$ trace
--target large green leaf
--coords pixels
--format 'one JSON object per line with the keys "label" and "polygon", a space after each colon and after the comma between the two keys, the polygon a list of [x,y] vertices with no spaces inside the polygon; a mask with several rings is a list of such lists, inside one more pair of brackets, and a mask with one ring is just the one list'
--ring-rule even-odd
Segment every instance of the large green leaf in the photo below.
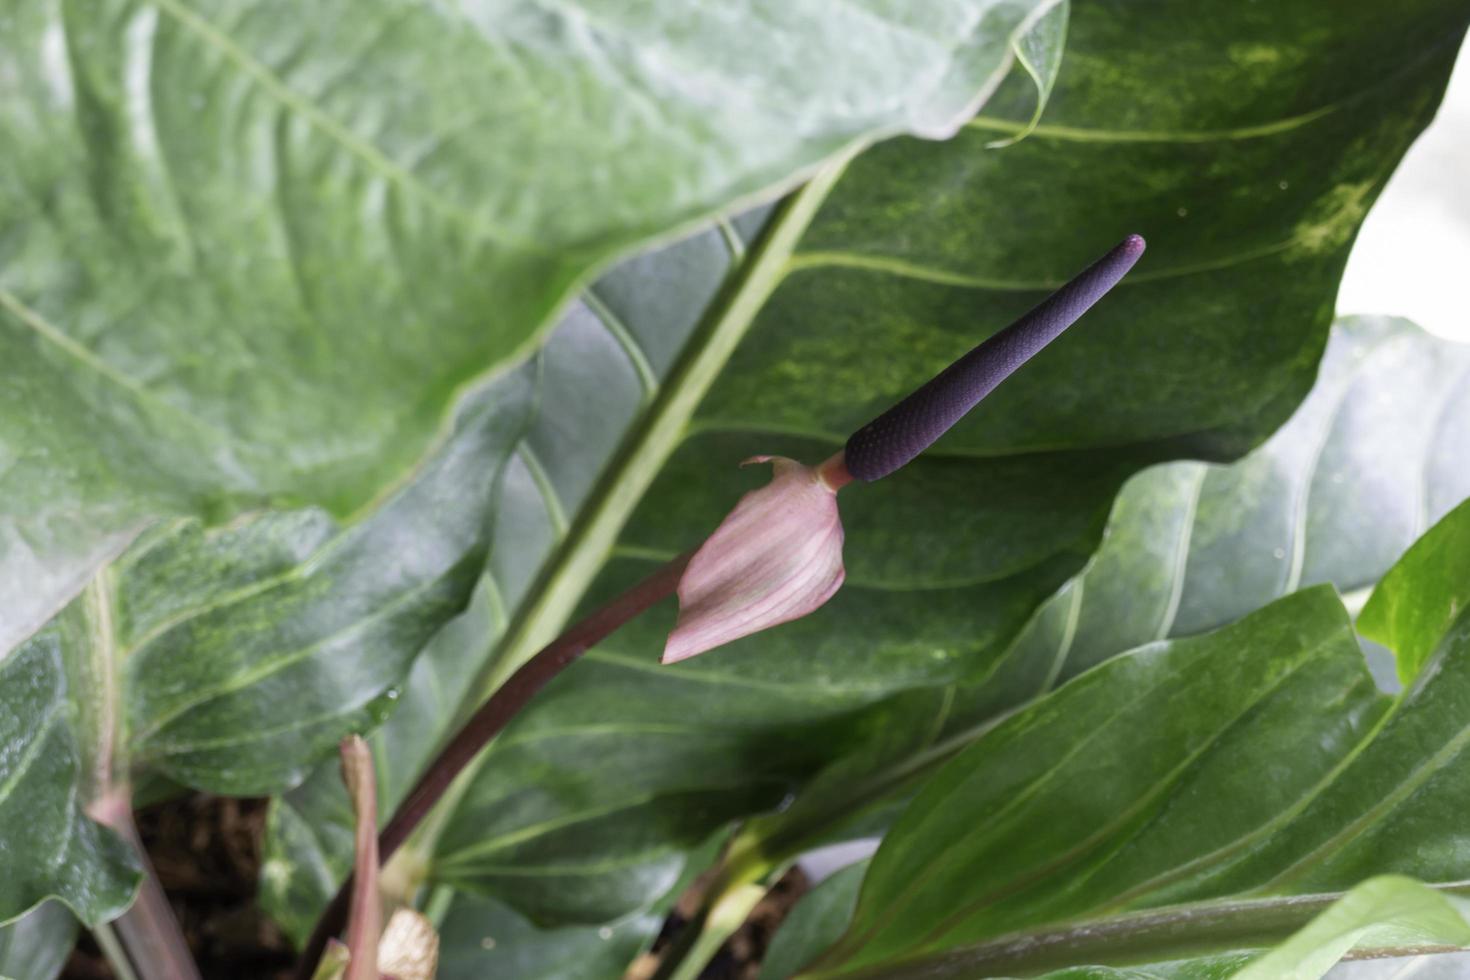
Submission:
{"label": "large green leaf", "polygon": [[[1257,947],[1294,928],[1340,893],[1373,876],[1393,872],[1460,889],[1470,866],[1458,822],[1470,793],[1470,776],[1460,762],[1470,738],[1464,717],[1470,693],[1470,579],[1453,584],[1461,614],[1443,624],[1434,651],[1411,687],[1395,700],[1374,690],[1342,606],[1325,586],[1300,592],[1213,634],[1149,645],[1085,673],[982,737],[942,769],[904,813],[874,857],[849,933],[804,976],[967,976],[1024,974],[1067,964],[1125,965],[1192,953]],[[1421,538],[1379,587],[1375,602],[1387,602],[1439,579],[1440,569],[1424,559],[1463,537],[1470,518],[1468,500]]]}
{"label": "large green leaf", "polygon": [[[935,749],[900,735],[882,739],[823,774],[795,806],[746,828],[744,847],[772,857],[797,853],[847,826],[857,808],[911,785],[915,778],[984,732],[986,712],[1046,689],[1116,654],[1156,639],[1193,634],[1224,623],[1304,585],[1331,582],[1346,594],[1372,585],[1430,522],[1470,492],[1470,430],[1458,423],[1470,398],[1470,347],[1435,339],[1405,321],[1381,317],[1339,320],[1324,356],[1317,384],[1298,412],[1261,447],[1231,466],[1182,461],[1152,468],[1131,479],[1114,504],[1103,545],[1088,568],[1047,602],[992,668],[960,688]],[[857,823],[849,831],[872,830],[872,824]]]}
{"label": "large green leaf", "polygon": [[132,764],[208,790],[252,795],[279,791],[299,781],[347,731],[368,729],[381,720],[420,647],[466,603],[481,573],[488,547],[489,523],[505,461],[523,433],[534,384],[522,371],[468,399],[450,439],[403,489],[363,522],[341,527],[320,510],[269,512],[207,531],[193,521],[161,526],[105,573],[115,592],[114,632],[127,710],[128,751]]}
{"label": "large green leaf", "polygon": [[[582,786],[593,820],[573,823],[576,845],[557,841],[549,828],[515,834],[566,859],[604,845],[589,836],[589,821],[629,859],[640,847],[635,833],[596,813],[599,804],[662,792],[673,810],[681,782],[712,783],[723,770],[757,788],[763,780],[788,778],[810,760],[831,760],[833,744],[845,754],[791,810],[750,827],[745,843],[773,864],[833,832],[864,803],[898,786],[975,735],[983,717],[1111,655],[1161,636],[1195,633],[1240,615],[1242,597],[1264,601],[1311,582],[1332,581],[1345,591],[1370,585],[1454,495],[1470,493],[1463,428],[1442,423],[1460,417],[1470,350],[1428,337],[1402,321],[1360,320],[1345,323],[1324,363],[1322,382],[1299,414],[1262,449],[1230,468],[1184,462],[1148,471],[1131,482],[1116,506],[1107,542],[1092,570],[1053,599],[1016,642],[985,659],[953,691],[886,681],[869,665],[802,678],[826,644],[886,643],[913,666],[913,631],[936,628],[919,617],[942,616],[946,630],[974,626],[975,607],[938,604],[928,591],[901,633],[893,624],[902,615],[866,594],[855,600],[845,621],[824,623],[832,638],[812,630],[770,651],[771,666],[705,668],[711,680],[643,677],[603,652],[593,656],[602,666],[567,685],[517,729],[532,732],[526,747],[511,733],[486,763],[485,785],[493,792],[533,792],[538,771],[564,768],[569,785]],[[492,829],[508,819],[487,801],[465,825],[478,854],[498,850]],[[908,685],[909,691],[858,720],[842,718],[841,709]],[[612,640],[607,649],[656,650],[656,625]],[[580,764],[594,741],[600,757],[630,759],[590,775]],[[649,833],[649,823],[638,811],[616,814]],[[760,724],[784,732],[784,741],[762,741]],[[544,750],[536,718],[560,743]],[[809,720],[820,711],[838,715],[825,729]],[[1362,532],[1362,507],[1382,517]],[[437,873],[453,878],[460,870],[442,858]],[[1385,458],[1397,463],[1389,477],[1380,469]],[[606,778],[605,791],[584,788]],[[526,860],[511,852],[511,869]],[[939,753],[929,743],[950,739]]]}
{"label": "large green leaf", "polygon": [[[680,871],[688,845],[729,820],[777,803],[814,774],[879,742],[889,755],[911,754],[943,731],[1033,694],[1046,677],[969,692],[1000,664],[1037,607],[1079,568],[1095,545],[1114,493],[1127,475],[1161,458],[1238,455],[1279,423],[1309,386],[1327,327],[1333,289],[1356,222],[1407,143],[1430,116],[1464,20],[1462,5],[1443,3],[1390,13],[1373,6],[1242,9],[1222,22],[1097,3],[1077,11],[1047,124],[1015,147],[986,150],[997,134],[1025,124],[985,119],[943,146],[898,140],[869,151],[826,184],[806,189],[736,250],[736,265],[686,344],[674,325],[690,323],[683,297],[720,277],[702,270],[727,264],[714,235],[628,265],[595,291],[592,307],[639,340],[660,386],[589,493],[553,507],[550,557],[524,591],[525,567],[545,550],[491,556],[517,594],[490,656],[499,674],[547,640],[580,596],[633,505],[653,482],[592,595],[604,595],[709,531],[747,483],[732,464],[755,450],[819,459],[866,417],[1022,309],[1123,232],[1137,228],[1153,242],[1133,285],[1124,287],[925,458],[891,480],[844,495],[850,582],[818,615],[667,671],[654,665],[667,611],[633,625],[570,671],[492,749],[432,849],[419,842],[430,877],[495,894],[539,918],[593,921],[640,907]],[[556,424],[564,404],[545,402],[536,424],[565,438],[576,426]],[[322,860],[307,852],[274,865],[281,881]],[[1345,49],[1387,69],[1370,80],[1340,60]],[[1286,46],[1293,58],[1243,60],[1242,51]],[[1252,97],[1222,102],[1219,85]]]}
{"label": "large green leaf", "polygon": [[18,0],[0,23],[0,136],[8,163],[0,179],[0,408],[0,470],[7,480],[0,522],[0,650],[31,633],[149,518],[179,513],[217,519],[265,502],[321,504],[338,516],[357,511],[406,474],[441,430],[455,392],[521,354],[577,283],[620,251],[791,181],[854,143],[900,131],[945,136],[974,108],[1030,19],[1045,13],[1049,0],[950,0],[913,7],[874,0],[840,4],[681,4],[677,10],[599,0],[485,0],[455,5],[394,0],[328,0],[303,8],[287,0]]}
{"label": "large green leaf", "polygon": [[118,678],[81,712],[81,723],[111,725],[119,740],[110,760],[116,771],[143,770],[211,791],[244,794],[277,792],[301,780],[346,731],[374,726],[398,695],[395,689],[423,644],[466,603],[480,576],[488,546],[488,521],[505,459],[522,434],[533,385],[524,370],[476,394],[465,405],[452,436],[407,485],[362,522],[342,527],[319,509],[260,513],[222,527],[205,529],[192,519],[159,525],[96,579],[100,614],[77,642]]}

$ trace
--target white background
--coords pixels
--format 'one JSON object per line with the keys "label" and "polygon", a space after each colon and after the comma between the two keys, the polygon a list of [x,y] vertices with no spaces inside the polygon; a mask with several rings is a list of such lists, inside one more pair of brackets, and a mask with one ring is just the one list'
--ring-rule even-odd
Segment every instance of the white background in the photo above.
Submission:
{"label": "white background", "polygon": [[1438,117],[1414,145],[1367,217],[1349,261],[1339,294],[1338,309],[1340,314],[1377,313],[1405,316],[1440,336],[1470,343],[1470,47],[1463,48]]}

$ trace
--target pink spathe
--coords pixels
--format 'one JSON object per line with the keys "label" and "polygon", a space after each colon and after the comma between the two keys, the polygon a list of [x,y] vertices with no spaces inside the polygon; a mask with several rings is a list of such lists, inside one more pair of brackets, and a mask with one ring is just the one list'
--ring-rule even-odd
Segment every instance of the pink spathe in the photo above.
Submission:
{"label": "pink spathe", "polygon": [[804,616],[824,604],[840,588],[845,576],[842,560],[843,531],[836,501],[837,489],[849,479],[839,457],[815,468],[783,457],[756,456],[741,464],[772,462],[775,476],[767,486],[747,493],[691,559],[678,585],[679,615],[661,660],[668,665],[757,632]]}

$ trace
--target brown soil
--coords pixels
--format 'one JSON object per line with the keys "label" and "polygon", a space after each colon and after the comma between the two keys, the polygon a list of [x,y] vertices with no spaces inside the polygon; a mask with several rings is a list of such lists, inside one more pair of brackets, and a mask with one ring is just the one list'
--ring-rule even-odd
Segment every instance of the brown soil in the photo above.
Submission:
{"label": "brown soil", "polygon": [[[194,794],[141,810],[136,816],[140,834],[203,976],[209,980],[268,980],[286,976],[293,960],[290,947],[282,934],[255,904],[267,799],[233,799]],[[114,976],[89,936],[84,938],[63,972],[63,980],[102,980]]]}

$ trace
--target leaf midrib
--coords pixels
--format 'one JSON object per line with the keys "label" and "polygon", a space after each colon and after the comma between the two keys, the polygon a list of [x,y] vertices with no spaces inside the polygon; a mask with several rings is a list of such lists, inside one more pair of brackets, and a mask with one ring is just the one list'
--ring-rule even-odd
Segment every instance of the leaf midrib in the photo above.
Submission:
{"label": "leaf midrib", "polygon": [[787,257],[846,167],[846,155],[831,162],[786,201],[743,266],[734,264],[729,277],[645,415],[632,428],[622,449],[600,477],[588,499],[512,621],[485,676],[471,686],[457,716],[463,718],[515,668],[555,635],[611,552],[616,538],[657,472],[683,439],[687,422],[768,297],[784,278]]}
{"label": "leaf midrib", "polygon": [[[994,892],[970,901],[949,916],[924,939],[925,944],[937,943],[944,932],[957,927],[965,918],[983,907],[1051,876],[1087,853],[1096,845],[1107,840],[1114,830],[1122,828],[1170,786],[1241,721],[1272,696],[1301,671],[1316,664],[1335,647],[1332,639],[1325,639],[1307,651],[1282,675],[1269,683],[1237,713],[1220,724],[1207,740],[1154,783],[1136,802],[1105,825],[1020,881],[1011,880]],[[1039,792],[1059,771],[1060,767],[1053,767],[1037,782],[1018,795],[1027,799]],[[920,874],[893,902],[895,909],[904,896],[913,892],[926,876]],[[1167,678],[1130,702],[1134,705],[1176,679]],[[1125,714],[1120,710],[1097,732],[1101,731]],[[1201,672],[1195,683],[1208,681],[1208,672]],[[948,862],[936,859],[930,866],[934,870]],[[1090,737],[1068,756],[1076,755],[1090,741]],[[869,932],[870,936],[883,926],[880,921]],[[1014,809],[1014,799],[1004,810]]]}

